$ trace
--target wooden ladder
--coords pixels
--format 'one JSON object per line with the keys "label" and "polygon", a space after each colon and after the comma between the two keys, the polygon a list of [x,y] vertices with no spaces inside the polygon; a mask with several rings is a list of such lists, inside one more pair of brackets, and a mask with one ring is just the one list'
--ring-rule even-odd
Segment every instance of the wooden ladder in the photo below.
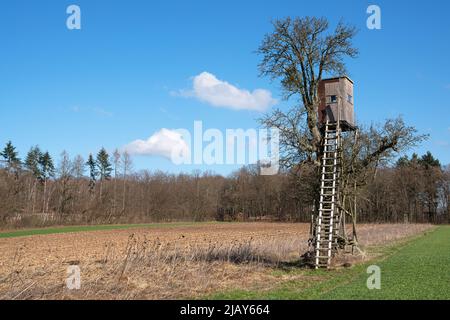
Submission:
{"label": "wooden ladder", "polygon": [[339,225],[338,203],[339,199],[338,191],[340,175],[340,128],[338,124],[327,121],[325,128],[324,149],[321,167],[321,176],[320,201],[318,217],[316,224],[316,236],[315,259],[315,265],[316,269],[321,268],[326,268],[330,267],[331,259],[336,245],[336,237]]}

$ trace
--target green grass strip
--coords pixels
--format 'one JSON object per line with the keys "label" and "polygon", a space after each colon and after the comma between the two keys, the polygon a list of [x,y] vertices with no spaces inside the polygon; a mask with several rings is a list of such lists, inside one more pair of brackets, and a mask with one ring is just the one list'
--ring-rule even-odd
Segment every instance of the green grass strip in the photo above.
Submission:
{"label": "green grass strip", "polygon": [[82,226],[53,227],[49,228],[32,229],[12,231],[4,232],[0,232],[0,238],[13,238],[29,236],[42,235],[57,234],[79,232],[99,231],[112,230],[119,230],[141,228],[162,228],[181,227],[199,225],[212,224],[216,224],[216,222],[203,222],[199,223],[191,222],[181,222],[179,223],[162,223],[140,224],[114,225],[104,225]]}
{"label": "green grass strip", "polygon": [[[442,226],[409,241],[397,244],[375,249],[383,254],[374,261],[363,264],[359,264],[349,269],[328,270],[317,270],[293,269],[286,271],[275,270],[274,275],[281,277],[285,275],[291,275],[295,280],[282,281],[274,288],[267,290],[236,290],[214,294],[209,299],[222,299],[250,300],[254,299],[273,300],[306,300],[310,299],[341,300],[351,300],[356,299],[373,300],[412,300],[417,299],[424,300],[431,299],[450,300],[450,226]],[[369,290],[366,283],[369,276],[366,269],[371,265],[378,265],[381,270],[381,290]]]}
{"label": "green grass strip", "polygon": [[355,278],[349,283],[340,285],[321,296],[324,299],[358,299],[383,300],[387,299],[402,300],[426,299],[441,300],[446,300],[450,299],[450,226],[443,226],[423,237],[413,241],[385,260],[371,264],[378,265],[381,269],[381,290],[368,290],[366,283],[368,276],[367,274],[361,274]]}

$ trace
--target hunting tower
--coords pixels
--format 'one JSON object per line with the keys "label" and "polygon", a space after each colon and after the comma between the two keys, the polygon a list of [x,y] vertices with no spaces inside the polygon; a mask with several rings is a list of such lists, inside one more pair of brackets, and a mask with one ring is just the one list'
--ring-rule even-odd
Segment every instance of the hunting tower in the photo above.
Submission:
{"label": "hunting tower", "polygon": [[[345,214],[349,212],[344,208],[343,181],[342,132],[356,132],[354,113],[353,81],[347,77],[323,79],[319,84],[318,91],[320,102],[318,109],[318,119],[322,134],[322,147],[320,196],[318,212],[314,212],[311,229],[312,233],[310,243],[312,247],[315,268],[330,267],[332,257],[336,254],[339,248],[344,248],[349,243],[345,228]],[[354,239],[357,234],[354,230]]]}
{"label": "hunting tower", "polygon": [[342,77],[338,78],[323,79],[319,84],[318,91],[320,102],[318,110],[319,122],[324,127],[328,121],[330,123],[335,123],[339,122],[342,131],[350,131],[355,130],[354,109],[353,81],[347,77]]}

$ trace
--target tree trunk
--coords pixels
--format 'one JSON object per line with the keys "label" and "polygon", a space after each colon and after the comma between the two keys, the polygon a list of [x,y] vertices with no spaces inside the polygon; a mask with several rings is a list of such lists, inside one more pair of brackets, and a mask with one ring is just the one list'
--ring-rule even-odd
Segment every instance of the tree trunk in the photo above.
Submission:
{"label": "tree trunk", "polygon": [[43,198],[43,202],[42,213],[45,213],[46,204],[46,200],[47,186],[47,181],[48,180],[44,179],[44,185]]}
{"label": "tree trunk", "polygon": [[123,191],[122,208],[122,214],[126,213],[125,212],[126,200],[126,178],[125,174],[127,173],[124,173],[123,184]]}

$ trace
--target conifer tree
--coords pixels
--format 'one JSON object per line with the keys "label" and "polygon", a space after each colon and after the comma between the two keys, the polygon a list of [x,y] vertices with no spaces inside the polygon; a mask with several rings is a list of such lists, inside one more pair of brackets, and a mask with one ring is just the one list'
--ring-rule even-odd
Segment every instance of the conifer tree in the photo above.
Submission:
{"label": "conifer tree", "polygon": [[440,161],[434,157],[430,151],[429,151],[421,157],[419,161],[420,164],[424,167],[428,169],[429,168],[435,167],[440,168],[441,166]]}
{"label": "conifer tree", "polygon": [[109,159],[110,157],[106,150],[103,147],[99,152],[97,156],[97,166],[100,179],[100,181],[107,180],[111,179],[111,174],[113,169],[111,163]]}
{"label": "conifer tree", "polygon": [[37,146],[36,146],[31,148],[26,157],[25,161],[25,165],[26,169],[30,171],[35,177],[38,180],[42,180],[42,172],[41,168],[40,163],[42,157],[42,153],[39,147]]}
{"label": "conifer tree", "polygon": [[41,155],[39,159],[39,163],[41,172],[42,180],[45,182],[55,175],[55,168],[53,160],[51,156],[48,151]]}
{"label": "conifer tree", "polygon": [[18,157],[18,152],[17,152],[15,147],[13,146],[11,141],[9,141],[6,145],[4,149],[0,153],[0,155],[4,160],[8,169],[16,168],[20,167],[21,161]]}
{"label": "conifer tree", "polygon": [[90,192],[92,193],[94,192],[98,174],[96,160],[95,162],[94,158],[92,154],[89,154],[88,160],[86,163],[86,165],[89,169],[89,174],[90,178],[89,187]]}
{"label": "conifer tree", "polygon": [[39,163],[41,174],[41,180],[44,186],[43,197],[43,206],[42,210],[43,214],[48,212],[49,202],[49,198],[47,194],[47,189],[48,180],[55,175],[55,168],[53,160],[48,151],[44,153],[43,153],[39,159],[38,163]]}
{"label": "conifer tree", "polygon": [[38,146],[36,146],[31,148],[27,154],[24,164],[26,169],[34,176],[35,180],[33,184],[30,188],[29,195],[30,206],[29,210],[33,213],[35,212],[35,208],[37,195],[37,184],[42,178],[41,168],[39,163],[42,156],[42,152]]}
{"label": "conifer tree", "polygon": [[103,184],[105,180],[110,180],[112,171],[112,167],[111,163],[109,159],[109,155],[105,148],[102,148],[97,155],[97,165],[100,181],[100,198],[102,197],[103,189]]}

